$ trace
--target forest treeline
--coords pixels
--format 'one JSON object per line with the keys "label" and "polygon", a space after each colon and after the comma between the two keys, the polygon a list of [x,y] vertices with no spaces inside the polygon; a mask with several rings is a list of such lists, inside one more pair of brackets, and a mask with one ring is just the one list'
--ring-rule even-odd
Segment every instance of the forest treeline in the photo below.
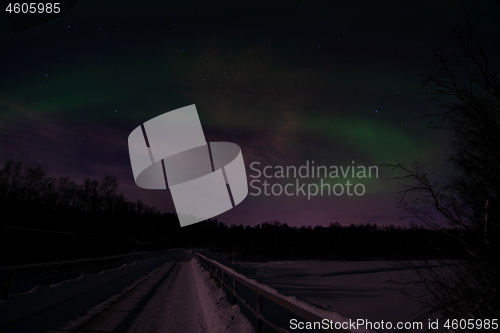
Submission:
{"label": "forest treeline", "polygon": [[13,210],[50,211],[72,211],[98,213],[124,213],[149,214],[154,212],[154,207],[149,207],[139,202],[130,202],[121,194],[117,193],[118,185],[115,177],[107,176],[100,181],[84,178],[83,183],[79,185],[68,177],[49,177],[40,165],[24,165],[20,162],[9,160],[5,164],[0,173],[0,208]]}
{"label": "forest treeline", "polygon": [[84,178],[82,183],[78,184],[68,177],[51,177],[38,165],[26,165],[9,159],[0,170],[0,206],[1,212],[0,249],[2,254],[0,265],[15,265],[39,262],[67,260],[121,254],[136,250],[151,248],[155,239],[153,234],[156,230],[152,226],[154,219],[162,216],[155,208],[144,205],[141,201],[131,202],[118,192],[118,184],[115,177],[107,176],[100,181]]}
{"label": "forest treeline", "polygon": [[[391,226],[363,225],[342,226],[338,223],[332,223],[327,227],[292,227],[277,221],[261,223],[254,227],[222,223],[214,219],[181,228],[175,213],[163,213],[138,201],[131,202],[118,192],[118,184],[115,177],[107,176],[99,181],[86,178],[79,184],[67,177],[50,177],[40,166],[23,164],[9,159],[0,170],[0,208],[2,212],[0,240],[1,260],[0,265],[4,266],[115,255],[144,250],[153,251],[171,248],[197,247],[224,254],[232,259],[310,259],[355,260],[425,258],[447,258],[458,255],[431,231],[419,227],[405,228]],[[308,224],[314,221],[304,221]]]}
{"label": "forest treeline", "polygon": [[299,260],[303,259],[312,260],[392,260],[426,258],[436,259],[445,258],[455,258],[461,255],[458,251],[445,242],[430,230],[415,226],[410,228],[396,227],[392,225],[386,226],[379,226],[374,224],[342,226],[339,222],[332,223],[328,226],[313,226],[292,227],[278,221],[261,223],[254,227],[238,225],[228,226],[215,220],[211,220],[185,228],[192,228],[194,232],[189,232],[189,241],[197,247],[224,254],[228,259],[245,260]]}

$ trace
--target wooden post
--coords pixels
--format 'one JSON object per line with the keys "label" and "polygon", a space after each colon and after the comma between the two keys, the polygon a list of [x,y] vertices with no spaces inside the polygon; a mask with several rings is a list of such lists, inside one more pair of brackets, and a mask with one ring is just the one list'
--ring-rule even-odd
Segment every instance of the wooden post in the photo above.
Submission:
{"label": "wooden post", "polygon": [[256,313],[255,332],[257,333],[261,333],[262,331],[262,321],[260,318],[261,313],[262,315],[263,307],[263,298],[257,290],[256,305]]}
{"label": "wooden post", "polygon": [[221,270],[221,281],[220,279],[221,283],[221,290],[223,290],[224,282],[224,272],[225,271]]}
{"label": "wooden post", "polygon": [[50,285],[53,272],[55,269],[55,267],[53,267],[48,269],[47,274],[45,281],[45,287],[49,287]]}
{"label": "wooden post", "polygon": [[8,278],[5,285],[2,297],[5,299],[7,299],[9,294],[10,286],[13,280],[15,272],[13,271],[12,270],[9,274]]}
{"label": "wooden post", "polygon": [[233,276],[233,292],[232,305],[236,305],[237,301],[236,294],[237,296],[237,287],[236,280]]}

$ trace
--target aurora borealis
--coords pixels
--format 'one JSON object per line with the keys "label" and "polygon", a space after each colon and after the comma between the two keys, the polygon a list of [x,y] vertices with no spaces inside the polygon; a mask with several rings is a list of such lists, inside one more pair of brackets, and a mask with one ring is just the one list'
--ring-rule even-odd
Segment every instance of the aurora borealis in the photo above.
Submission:
{"label": "aurora borealis", "polygon": [[[291,1],[282,3],[256,2],[247,5],[227,2],[205,3],[195,1],[146,3],[138,1],[81,1],[73,10],[53,21],[31,29],[11,34],[5,18],[0,16],[2,32],[0,39],[2,46],[0,80],[0,165],[10,158],[27,163],[39,163],[52,175],[67,175],[80,182],[84,177],[101,178],[109,174],[117,177],[121,191],[131,200],[140,200],[163,211],[175,211],[169,191],[151,191],[138,188],[133,180],[127,146],[127,136],[138,125],[162,113],[196,103],[207,141],[230,141],[241,147],[248,174],[250,163],[257,161],[264,165],[303,165],[307,159],[323,165],[350,165],[352,161],[367,166],[396,161],[408,163],[414,160],[431,163],[432,170],[442,176],[452,171],[445,161],[450,151],[451,138],[447,132],[427,128],[429,121],[417,119],[428,108],[437,108],[421,91],[421,74],[429,73],[433,67],[431,56],[434,50],[454,51],[459,45],[451,30],[460,28],[459,7],[455,1],[426,1],[410,4],[393,1],[380,2],[362,1],[344,3]],[[275,220],[292,225],[325,225],[337,221],[343,224],[377,223],[402,225],[394,199],[401,188],[401,182],[387,180],[392,175],[381,166],[378,179],[365,181],[366,194],[361,197],[285,197],[249,196],[237,207],[217,217],[221,222],[249,225]],[[499,39],[493,27],[485,27],[486,36]]]}

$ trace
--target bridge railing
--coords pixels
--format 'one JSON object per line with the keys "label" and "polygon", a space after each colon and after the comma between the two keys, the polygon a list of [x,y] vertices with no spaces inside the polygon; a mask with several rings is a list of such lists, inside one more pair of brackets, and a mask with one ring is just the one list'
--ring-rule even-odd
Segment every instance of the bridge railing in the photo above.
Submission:
{"label": "bridge railing", "polygon": [[[277,332],[284,333],[290,332],[276,323],[265,317],[263,313],[264,298],[270,301],[280,307],[287,310],[305,321],[312,322],[321,322],[324,318],[293,303],[287,300],[285,296],[281,295],[276,292],[271,292],[262,288],[246,279],[241,275],[229,269],[225,266],[200,254],[195,251],[195,256],[199,261],[211,274],[220,284],[221,288],[225,287],[228,293],[232,294],[233,306],[238,302],[251,312],[255,318],[254,327],[257,333],[262,332],[262,323],[266,324]],[[251,306],[248,302],[243,299],[239,293],[238,284],[242,285],[256,293],[256,298],[255,305]],[[348,330],[340,329],[321,329],[327,332],[349,332]],[[232,282],[226,283],[227,280]]]}
{"label": "bridge railing", "polygon": [[169,251],[158,251],[156,252],[150,252],[113,256],[91,259],[83,259],[72,261],[57,262],[5,267],[0,268],[0,297],[4,299],[8,297],[8,295],[16,293],[27,292],[37,286],[48,286],[59,282],[76,278],[83,274],[94,274],[103,271],[119,267],[123,265],[157,256],[167,253]]}

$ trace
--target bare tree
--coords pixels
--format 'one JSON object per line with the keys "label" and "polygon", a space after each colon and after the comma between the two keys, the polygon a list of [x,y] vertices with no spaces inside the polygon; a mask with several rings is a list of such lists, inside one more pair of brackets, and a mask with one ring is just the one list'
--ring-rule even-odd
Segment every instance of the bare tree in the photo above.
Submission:
{"label": "bare tree", "polygon": [[479,37],[479,23],[492,17],[463,8],[463,17],[467,28],[456,33],[461,44],[461,52],[449,54],[441,52],[435,54],[435,71],[424,79],[425,89],[431,93],[432,98],[443,98],[452,101],[442,105],[441,112],[430,112],[424,116],[436,119],[434,127],[450,130],[454,133],[454,153],[448,158],[455,170],[455,175],[440,183],[432,181],[430,174],[425,171],[426,165],[414,163],[410,168],[398,163],[386,166],[402,171],[403,176],[397,177],[406,181],[400,195],[400,207],[406,211],[408,217],[425,225],[443,237],[444,242],[455,255],[455,265],[436,266],[430,261],[410,261],[405,263],[416,271],[417,280],[409,281],[419,287],[413,296],[431,308],[440,312],[448,318],[496,318],[500,312],[500,227],[499,223],[500,155],[500,67],[497,59],[491,59],[488,54],[489,49],[482,44]]}

